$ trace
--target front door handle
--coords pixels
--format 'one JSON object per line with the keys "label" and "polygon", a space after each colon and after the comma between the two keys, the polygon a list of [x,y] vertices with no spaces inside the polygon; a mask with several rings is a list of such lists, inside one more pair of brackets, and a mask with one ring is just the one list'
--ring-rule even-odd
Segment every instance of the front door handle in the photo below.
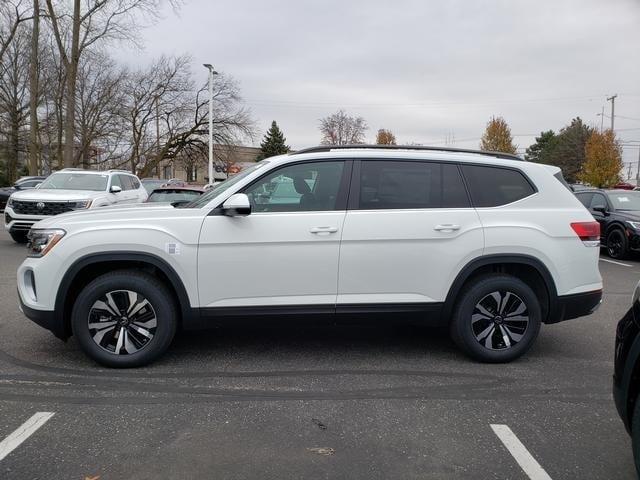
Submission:
{"label": "front door handle", "polygon": [[310,230],[311,233],[316,234],[327,234],[334,233],[338,231],[337,227],[328,226],[325,226],[321,227],[312,227]]}
{"label": "front door handle", "polygon": [[433,230],[445,232],[450,232],[459,230],[461,228],[460,225],[450,224],[439,224],[441,225],[436,225]]}

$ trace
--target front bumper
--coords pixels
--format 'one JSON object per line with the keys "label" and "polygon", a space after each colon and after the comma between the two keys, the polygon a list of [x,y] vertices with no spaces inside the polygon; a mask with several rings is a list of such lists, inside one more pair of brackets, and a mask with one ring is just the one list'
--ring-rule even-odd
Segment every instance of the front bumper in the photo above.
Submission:
{"label": "front bumper", "polygon": [[69,337],[65,331],[63,323],[60,317],[56,315],[54,311],[37,310],[25,305],[19,292],[18,291],[19,307],[20,309],[27,318],[42,327],[52,332],[57,337],[63,340],[65,340]]}
{"label": "front bumper", "polygon": [[602,289],[591,291],[568,295],[557,296],[556,308],[554,314],[549,316],[546,323],[557,323],[566,320],[574,319],[580,317],[589,315],[598,309],[602,300]]}
{"label": "front bumper", "polygon": [[27,231],[37,222],[44,219],[51,218],[48,216],[24,215],[15,213],[11,207],[6,207],[4,210],[4,226],[7,231]]}

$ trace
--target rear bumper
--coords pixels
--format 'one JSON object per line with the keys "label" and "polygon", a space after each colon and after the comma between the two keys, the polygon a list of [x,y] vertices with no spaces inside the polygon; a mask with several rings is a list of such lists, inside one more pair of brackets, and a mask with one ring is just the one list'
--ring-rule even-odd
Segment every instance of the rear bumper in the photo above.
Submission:
{"label": "rear bumper", "polygon": [[558,296],[556,306],[555,313],[549,316],[546,323],[555,323],[580,317],[589,315],[599,308],[602,300],[602,289],[598,290],[569,295]]}

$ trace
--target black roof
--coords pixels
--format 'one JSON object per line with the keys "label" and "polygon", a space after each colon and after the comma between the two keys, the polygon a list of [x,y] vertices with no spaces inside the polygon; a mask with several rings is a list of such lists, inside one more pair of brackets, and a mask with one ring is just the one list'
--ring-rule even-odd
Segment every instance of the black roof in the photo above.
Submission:
{"label": "black roof", "polygon": [[292,152],[291,155],[311,153],[326,152],[334,150],[361,149],[392,150],[409,150],[443,152],[466,153],[477,154],[505,159],[512,160],[525,161],[520,157],[513,154],[501,152],[487,151],[449,147],[426,146],[418,145],[380,145],[358,144],[353,144],[349,145],[326,145],[307,148]]}

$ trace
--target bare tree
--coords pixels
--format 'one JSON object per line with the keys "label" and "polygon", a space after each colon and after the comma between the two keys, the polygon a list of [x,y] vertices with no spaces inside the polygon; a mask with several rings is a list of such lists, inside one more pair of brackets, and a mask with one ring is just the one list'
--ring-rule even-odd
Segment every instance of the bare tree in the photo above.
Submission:
{"label": "bare tree", "polygon": [[6,159],[6,165],[7,177],[10,182],[15,180],[17,176],[17,170],[19,157],[26,152],[26,127],[28,119],[29,99],[28,79],[29,63],[29,57],[22,54],[28,47],[30,40],[30,35],[28,29],[19,29],[13,37],[5,52],[0,64],[1,73],[0,78],[0,133],[4,139],[4,155]]}
{"label": "bare tree", "polygon": [[0,61],[3,57],[17,33],[21,23],[31,19],[30,11],[27,0],[3,0],[0,3]]}
{"label": "bare tree", "polygon": [[37,111],[39,100],[39,54],[40,20],[40,7],[39,0],[33,0],[33,16],[31,36],[31,45],[29,71],[29,95],[30,99],[29,110],[29,121],[30,125],[29,138],[29,171],[30,175],[37,175],[40,152],[40,144],[38,140],[39,134],[39,124]]}
{"label": "bare tree", "polygon": [[349,116],[343,109],[338,111],[320,120],[320,131],[322,135],[321,143],[325,145],[334,145],[357,144],[364,143],[364,136],[368,126],[363,117],[355,117]]}
{"label": "bare tree", "polygon": [[112,59],[101,53],[92,53],[85,56],[79,67],[77,91],[76,120],[76,147],[74,151],[74,164],[81,165],[86,169],[90,163],[108,162],[118,157],[125,130],[121,117],[124,100],[125,83],[128,73],[124,68],[118,67]]}
{"label": "bare tree", "polygon": [[132,40],[139,29],[140,18],[156,19],[162,0],[84,0],[74,0],[71,9],[65,0],[56,0],[45,0],[49,19],[58,51],[66,73],[65,77],[64,162],[65,166],[72,166],[74,162],[74,150],[77,74],[81,57],[93,46],[111,40]]}

